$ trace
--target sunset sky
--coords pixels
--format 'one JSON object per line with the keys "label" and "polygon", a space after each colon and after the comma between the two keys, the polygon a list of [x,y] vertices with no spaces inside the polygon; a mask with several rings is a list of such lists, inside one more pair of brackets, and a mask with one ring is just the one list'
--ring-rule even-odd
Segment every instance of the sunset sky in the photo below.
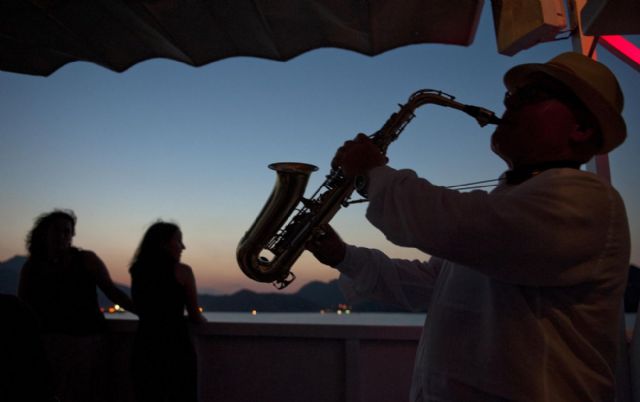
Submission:
{"label": "sunset sky", "polygon": [[[244,276],[235,262],[235,245],[254,220],[273,187],[276,175],[266,166],[277,161],[296,161],[316,164],[320,169],[311,178],[308,192],[315,190],[329,171],[329,164],[336,148],[359,132],[374,133],[410,94],[422,88],[438,89],[456,96],[457,101],[479,105],[502,114],[502,74],[513,65],[529,62],[543,62],[572,47],[569,40],[542,44],[511,57],[497,54],[490,7],[485,7],[475,40],[472,46],[412,45],[372,57],[337,49],[314,50],[284,63],[240,56],[197,68],[168,60],[148,60],[120,74],[89,63],[71,63],[46,78],[0,72],[0,262],[25,253],[24,239],[36,216],[56,208],[72,208],[79,218],[75,245],[94,251],[105,261],[115,281],[129,285],[128,265],[145,229],[157,219],[174,221],[182,227],[186,248],[182,259],[193,267],[201,292],[230,293],[242,288],[266,292],[275,291],[271,285],[253,282]],[[426,105],[388,152],[391,167],[411,168],[437,185],[449,185],[498,177],[506,165],[488,149],[492,127],[479,128],[473,120],[455,110]],[[628,127],[628,141],[610,155],[613,183],[625,199],[632,231],[632,262],[640,265],[640,74],[600,47],[597,57],[617,74],[626,96],[625,115]],[[417,251],[393,247],[364,219],[364,203],[341,211],[332,223],[347,242],[383,249],[396,257],[427,258]],[[305,253],[293,270],[299,279],[286,291],[295,291],[310,280],[329,280],[337,277],[336,271],[322,266]],[[626,38],[640,46],[640,36]]]}

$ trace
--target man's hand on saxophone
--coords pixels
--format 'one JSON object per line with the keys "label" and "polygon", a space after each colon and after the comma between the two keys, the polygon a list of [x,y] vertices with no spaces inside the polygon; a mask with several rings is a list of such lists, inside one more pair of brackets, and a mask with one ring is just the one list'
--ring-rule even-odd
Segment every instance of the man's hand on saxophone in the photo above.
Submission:
{"label": "man's hand on saxophone", "polygon": [[312,253],[316,259],[322,263],[329,266],[336,267],[344,258],[346,251],[346,245],[345,243],[338,234],[329,224],[324,224],[315,229],[311,239],[306,243],[306,249]]}
{"label": "man's hand on saxophone", "polygon": [[[360,133],[352,140],[346,141],[337,151],[331,163],[333,169],[341,169],[344,176],[349,178],[356,177],[365,177],[368,171],[378,166],[384,165],[388,162],[388,158],[382,153],[377,145],[367,135]],[[307,242],[306,248],[323,264],[335,267],[343,260],[346,252],[346,245],[337,232],[328,224],[324,224],[316,228],[310,241]]]}
{"label": "man's hand on saxophone", "polygon": [[354,177],[366,175],[369,170],[375,167],[385,165],[388,161],[388,159],[367,135],[360,133],[352,140],[346,141],[337,151],[332,161],[332,168],[336,169],[340,167],[345,177]]}

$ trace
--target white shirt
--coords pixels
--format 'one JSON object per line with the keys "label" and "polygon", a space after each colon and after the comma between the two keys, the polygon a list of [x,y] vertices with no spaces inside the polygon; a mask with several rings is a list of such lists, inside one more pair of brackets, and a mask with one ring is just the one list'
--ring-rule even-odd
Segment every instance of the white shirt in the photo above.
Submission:
{"label": "white shirt", "polygon": [[427,262],[392,259],[377,250],[348,246],[345,258],[337,267],[341,272],[343,288],[350,297],[364,297],[393,302],[413,310],[429,310],[417,354],[411,393],[411,401],[494,401],[498,400],[584,402],[613,400],[613,388],[621,315],[620,305],[625,287],[630,255],[629,229],[623,201],[613,188],[593,174],[573,169],[550,169],[516,186],[501,185],[490,193],[479,191],[463,193],[432,185],[411,171],[381,166],[370,171],[368,220],[397,245],[417,248],[434,257]]}

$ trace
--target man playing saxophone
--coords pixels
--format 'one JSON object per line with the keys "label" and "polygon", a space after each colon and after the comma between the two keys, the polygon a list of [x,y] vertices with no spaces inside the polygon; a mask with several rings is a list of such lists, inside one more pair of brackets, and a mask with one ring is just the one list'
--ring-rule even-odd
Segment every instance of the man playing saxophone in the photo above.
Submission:
{"label": "man playing saxophone", "polygon": [[346,296],[390,301],[412,310],[427,310],[428,315],[417,352],[410,401],[613,401],[616,360],[622,300],[630,256],[629,230],[624,204],[618,192],[597,175],[580,170],[580,166],[598,154],[608,153],[625,141],[626,127],[622,116],[623,96],[616,78],[607,67],[580,54],[571,52],[562,54],[545,63],[518,65],[503,76],[507,91],[504,101],[506,110],[491,139],[492,150],[507,163],[509,169],[493,191],[460,192],[433,185],[410,170],[397,170],[387,165],[387,159],[366,136],[361,134],[339,148],[331,164],[347,177],[357,177],[358,190],[370,199],[366,218],[396,245],[416,248],[432,256],[427,262],[392,259],[378,250],[347,245],[329,225],[324,226],[324,234],[306,245],[318,260],[339,270]]}

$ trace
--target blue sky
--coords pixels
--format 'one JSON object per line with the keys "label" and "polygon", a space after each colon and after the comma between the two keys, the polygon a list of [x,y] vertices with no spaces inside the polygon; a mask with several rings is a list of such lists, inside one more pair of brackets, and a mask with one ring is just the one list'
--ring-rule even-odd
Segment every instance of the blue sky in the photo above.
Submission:
{"label": "blue sky", "polygon": [[[24,252],[24,239],[36,216],[54,208],[72,208],[79,217],[75,245],[98,252],[117,282],[129,284],[127,266],[146,227],[158,218],[177,222],[182,227],[187,248],[182,259],[194,268],[200,290],[227,293],[243,288],[272,292],[271,285],[256,283],[243,276],[235,262],[235,245],[256,217],[272,188],[276,177],[266,165],[280,161],[297,161],[315,164],[320,170],[311,177],[309,192],[319,187],[336,148],[359,132],[372,133],[417,89],[434,88],[455,95],[460,102],[480,105],[502,114],[502,73],[515,64],[546,61],[560,52],[571,50],[570,40],[542,44],[511,57],[498,55],[489,7],[485,7],[474,43],[470,46],[412,45],[372,57],[337,49],[314,50],[285,63],[246,57],[232,58],[198,68],[167,60],[150,60],[119,74],[89,63],[71,63],[47,78],[0,72],[0,223],[0,262]],[[436,184],[449,185],[497,177],[506,167],[488,148],[492,127],[479,128],[473,120],[452,109],[426,105],[389,150],[390,165],[399,168],[411,168]],[[640,264],[640,175],[636,158],[640,149],[640,81],[638,72],[599,47],[598,58],[616,73],[626,94],[625,116],[630,138],[609,156],[614,184],[624,197],[632,229],[632,262]],[[332,223],[348,242],[380,248],[397,257],[426,258],[420,252],[391,246],[364,218],[365,205],[357,205],[341,211]],[[294,291],[310,280],[331,280],[338,275],[305,254],[293,269],[299,279],[286,291]],[[639,37],[626,37],[639,45]]]}

